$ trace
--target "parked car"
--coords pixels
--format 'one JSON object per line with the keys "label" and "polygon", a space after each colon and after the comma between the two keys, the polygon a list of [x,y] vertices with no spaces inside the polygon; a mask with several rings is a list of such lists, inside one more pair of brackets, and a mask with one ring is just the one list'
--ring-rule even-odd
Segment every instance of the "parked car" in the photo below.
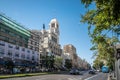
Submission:
{"label": "parked car", "polygon": [[90,69],[89,74],[95,74],[95,70],[91,70]]}
{"label": "parked car", "polygon": [[70,74],[75,74],[76,75],[83,74],[77,69],[72,69],[70,72]]}

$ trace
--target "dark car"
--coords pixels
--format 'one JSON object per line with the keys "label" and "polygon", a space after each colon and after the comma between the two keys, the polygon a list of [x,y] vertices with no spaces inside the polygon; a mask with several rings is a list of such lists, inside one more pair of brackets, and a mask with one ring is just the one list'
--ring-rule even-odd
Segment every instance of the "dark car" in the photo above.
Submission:
{"label": "dark car", "polygon": [[70,74],[74,74],[77,75],[81,74],[79,70],[77,69],[72,69],[70,72]]}
{"label": "dark car", "polygon": [[95,70],[91,70],[90,69],[89,74],[95,74]]}

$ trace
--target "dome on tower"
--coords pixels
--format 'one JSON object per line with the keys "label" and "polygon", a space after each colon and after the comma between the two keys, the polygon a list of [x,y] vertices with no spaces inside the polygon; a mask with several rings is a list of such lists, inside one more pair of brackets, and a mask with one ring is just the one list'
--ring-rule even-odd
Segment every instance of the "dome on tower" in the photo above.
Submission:
{"label": "dome on tower", "polygon": [[58,25],[58,22],[56,18],[53,19],[49,22],[52,23],[57,23]]}

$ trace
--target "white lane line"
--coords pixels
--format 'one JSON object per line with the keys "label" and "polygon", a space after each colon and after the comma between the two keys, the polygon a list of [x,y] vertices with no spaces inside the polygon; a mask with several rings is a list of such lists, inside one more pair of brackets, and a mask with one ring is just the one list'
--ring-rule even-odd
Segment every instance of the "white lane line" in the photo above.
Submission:
{"label": "white lane line", "polygon": [[77,80],[74,78],[68,78],[68,80]]}
{"label": "white lane line", "polygon": [[102,73],[95,75],[85,79],[83,80],[88,80],[97,76],[101,74]]}
{"label": "white lane line", "polygon": [[81,77],[80,79],[72,78],[68,78],[68,80],[81,80]]}
{"label": "white lane line", "polygon": [[38,78],[40,79],[35,79],[38,80],[45,80],[47,78]]}

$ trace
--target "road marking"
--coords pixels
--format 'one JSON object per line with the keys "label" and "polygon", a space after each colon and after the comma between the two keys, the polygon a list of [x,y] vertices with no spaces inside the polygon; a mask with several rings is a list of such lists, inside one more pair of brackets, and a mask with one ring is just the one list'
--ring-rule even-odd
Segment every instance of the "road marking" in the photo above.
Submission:
{"label": "road marking", "polygon": [[72,78],[68,78],[68,80],[76,80],[78,79]]}
{"label": "road marking", "polygon": [[45,80],[47,78],[41,78],[39,79],[35,79],[38,80]]}
{"label": "road marking", "polygon": [[102,73],[95,75],[85,79],[83,80],[88,80],[97,76],[101,74]]}
{"label": "road marking", "polygon": [[68,80],[81,80],[81,78],[78,79],[74,78],[68,78]]}

